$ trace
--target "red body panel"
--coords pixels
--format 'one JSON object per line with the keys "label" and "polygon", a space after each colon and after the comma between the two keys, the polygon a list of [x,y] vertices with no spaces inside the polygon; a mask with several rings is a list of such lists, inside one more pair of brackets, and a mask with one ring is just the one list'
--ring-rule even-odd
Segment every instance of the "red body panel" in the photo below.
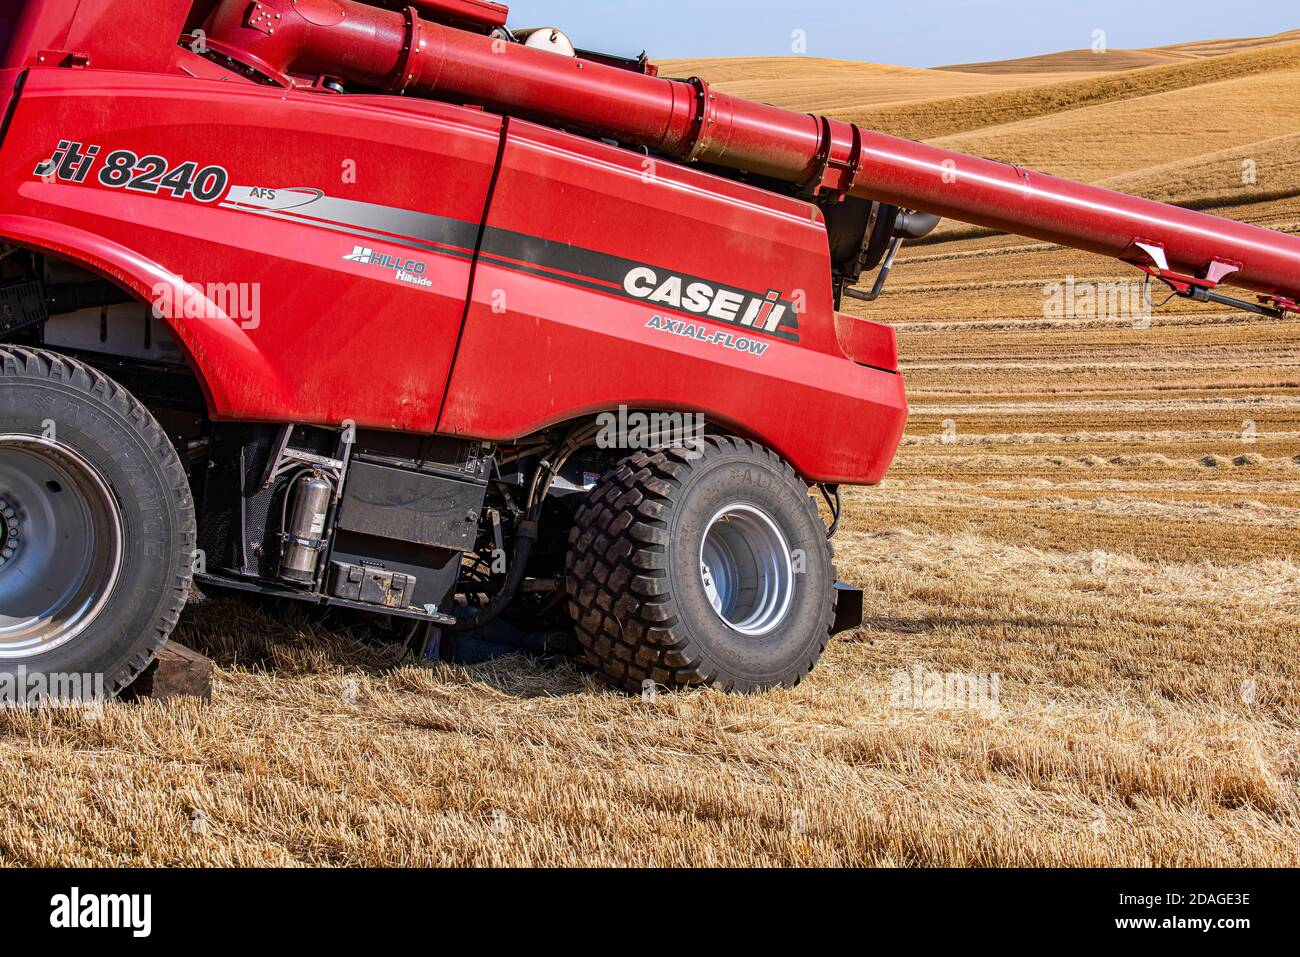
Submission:
{"label": "red body panel", "polygon": [[837,314],[835,320],[836,335],[842,352],[857,363],[879,369],[892,370],[897,369],[898,357],[896,335],[892,327],[846,315]]}
{"label": "red body panel", "polygon": [[[169,0],[42,0],[25,4],[13,13],[0,14],[0,67],[18,67],[35,64],[37,54],[44,51],[57,51],[86,56],[89,66],[96,68],[164,71],[171,59],[171,50],[185,23],[190,4]],[[7,30],[13,31],[9,45],[3,41]],[[5,24],[4,17],[13,16],[13,24]],[[112,42],[104,42],[111,34]]]}
{"label": "red body panel", "polygon": [[[847,360],[836,338],[825,233],[816,207],[663,162],[650,176],[641,155],[517,121],[503,150],[500,118],[471,109],[390,97],[332,97],[180,76],[37,68],[30,71],[1,150],[0,238],[58,253],[117,279],[151,302],[160,284],[256,284],[261,304],[255,322],[200,300],[203,308],[168,317],[219,419],[338,424],[509,440],[578,415],[624,406],[697,412],[779,450],[809,480],[869,484],[883,477],[903,432],[906,410],[901,377]],[[46,181],[32,173],[63,140],[182,162],[219,165],[229,172],[230,192],[211,203],[109,189],[90,175],[85,183]],[[766,335],[668,303],[634,300],[618,287],[631,263],[755,294],[776,293],[786,312],[778,335]],[[616,279],[584,276],[586,266],[534,268],[533,244],[592,260]],[[420,287],[396,280],[392,269],[344,259],[364,246],[367,252],[422,265]],[[466,323],[462,327],[476,244],[498,158],[501,162]],[[249,198],[249,191],[277,191],[276,204]],[[505,313],[492,311],[497,290],[505,293]],[[303,204],[281,207],[285,196],[308,196]],[[647,326],[658,318],[678,331]]]}
{"label": "red body panel", "polygon": [[[647,326],[657,315],[728,336],[735,327],[669,304],[628,300],[613,289],[589,289],[495,265],[486,254],[480,261],[467,321],[439,431],[504,441],[581,413],[626,406],[703,413],[709,419],[755,437],[785,455],[803,474],[827,481],[878,482],[890,463],[907,417],[901,377],[849,363],[837,342],[829,287],[826,234],[815,207],[668,164],[649,170],[643,157],[538,126],[512,121],[488,221],[489,228],[531,233],[651,266],[661,279],[672,273],[722,277],[733,286],[761,291],[776,287],[804,305],[798,316],[798,342],[765,339],[761,356]],[[892,329],[871,325],[878,339],[892,343]]]}
{"label": "red body panel", "polygon": [[423,256],[432,286],[416,288],[397,282],[391,272],[343,260],[360,239],[313,220],[283,221],[209,203],[141,195],[96,184],[46,183],[31,173],[62,138],[98,145],[102,156],[117,148],[227,168],[232,185],[282,190],[309,185],[352,202],[398,202],[476,224],[481,218],[499,143],[499,118],[424,102],[389,111],[381,101],[277,93],[258,87],[172,77],[80,70],[31,70],[3,146],[4,179],[0,186],[0,236],[79,259],[128,284],[149,303],[156,297],[155,284],[178,278],[201,285],[247,284],[257,289],[258,317],[228,317],[216,306],[173,319],[174,332],[202,379],[216,418],[331,423],[432,432],[436,423],[469,285],[469,257]]}
{"label": "red body panel", "polygon": [[17,105],[15,99],[17,95],[20,83],[24,76],[24,71],[18,69],[0,70],[0,138],[2,138],[4,126],[12,108]]}

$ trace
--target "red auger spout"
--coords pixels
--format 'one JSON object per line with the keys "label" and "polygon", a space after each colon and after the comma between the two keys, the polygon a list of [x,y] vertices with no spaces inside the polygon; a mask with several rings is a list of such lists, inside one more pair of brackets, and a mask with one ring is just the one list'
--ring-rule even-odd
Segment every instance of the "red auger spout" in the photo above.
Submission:
{"label": "red auger spout", "polygon": [[[853,195],[1119,259],[1140,267],[1184,293],[1225,283],[1255,291],[1272,307],[1290,307],[1300,295],[1300,238],[866,130],[850,123],[793,112],[715,92],[703,79],[674,80],[553,53],[421,18],[414,7],[398,12],[347,0],[227,0],[211,17],[206,30],[213,46],[286,83],[295,74],[326,74],[399,92],[484,105],[493,110],[589,132],[649,148],[680,161],[723,166],[806,187],[809,195]],[[426,14],[451,5],[449,0],[425,1]]]}

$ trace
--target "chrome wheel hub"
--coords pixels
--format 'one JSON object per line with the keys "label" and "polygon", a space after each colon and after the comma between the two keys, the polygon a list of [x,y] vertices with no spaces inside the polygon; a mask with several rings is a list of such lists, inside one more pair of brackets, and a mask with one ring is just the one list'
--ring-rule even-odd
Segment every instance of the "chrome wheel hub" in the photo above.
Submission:
{"label": "chrome wheel hub", "polygon": [[734,503],[719,510],[709,522],[701,545],[700,562],[701,581],[707,596],[716,613],[732,629],[746,636],[759,637],[771,632],[785,619],[793,602],[795,579],[793,555],[785,537],[772,518],[760,508],[746,503]]}
{"label": "chrome wheel hub", "polygon": [[121,574],[124,550],[122,511],[107,484],[97,470],[75,450],[56,441],[28,435],[0,434],[0,660],[24,659],[43,654],[76,638],[94,621],[108,601]]}

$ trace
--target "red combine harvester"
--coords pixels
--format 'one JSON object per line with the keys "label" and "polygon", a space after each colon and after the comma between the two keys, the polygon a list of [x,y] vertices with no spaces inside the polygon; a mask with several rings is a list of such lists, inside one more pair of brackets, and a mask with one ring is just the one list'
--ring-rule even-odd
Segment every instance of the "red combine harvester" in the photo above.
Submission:
{"label": "red combine harvester", "polygon": [[[505,6],[473,0],[9,0],[0,30],[0,675],[96,674],[116,693],[148,665],[178,620],[192,582],[385,616],[451,651],[493,642],[575,652],[621,687],[707,685],[744,691],[796,684],[812,667],[832,634],[861,623],[862,593],[837,583],[830,547],[842,486],[879,483],[898,447],[908,415],[890,327],[837,314],[842,295],[876,299],[901,242],[925,236],[943,216],[1121,259],[1185,296],[1280,317],[1300,298],[1300,239],[724,95],[700,79],[663,79],[649,62],[579,50],[559,30],[510,31]],[[829,531],[809,487],[828,503]]]}

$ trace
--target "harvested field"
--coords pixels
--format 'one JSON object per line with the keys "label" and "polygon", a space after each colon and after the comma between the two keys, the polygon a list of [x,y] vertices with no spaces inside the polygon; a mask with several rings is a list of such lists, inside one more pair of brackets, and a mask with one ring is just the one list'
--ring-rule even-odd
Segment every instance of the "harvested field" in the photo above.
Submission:
{"label": "harvested field", "polygon": [[[840,576],[867,589],[867,627],[838,641],[800,688],[748,699],[698,691],[643,700],[610,693],[573,668],[514,659],[473,667],[398,662],[399,652],[221,597],[194,603],[175,637],[219,661],[213,704],[110,704],[100,713],[0,714],[0,863],[14,865],[1171,865],[1300,865],[1300,325],[1174,302],[1142,323],[1127,314],[1046,316],[1044,287],[1054,283],[1135,282],[1137,271],[1070,251],[949,225],[901,257],[886,297],[848,311],[896,325],[915,411],[894,469],[881,487],[850,491],[837,547]],[[1084,53],[930,71],[806,60],[668,63],[666,73],[713,76],[721,89],[848,118],[1292,231],[1300,229],[1296,135],[1300,124],[1300,33],[1259,40],[1215,41],[1087,60]],[[963,675],[998,690],[992,707],[931,706],[908,696],[918,675]],[[1258,160],[1258,184],[1241,183],[1241,160]]]}

